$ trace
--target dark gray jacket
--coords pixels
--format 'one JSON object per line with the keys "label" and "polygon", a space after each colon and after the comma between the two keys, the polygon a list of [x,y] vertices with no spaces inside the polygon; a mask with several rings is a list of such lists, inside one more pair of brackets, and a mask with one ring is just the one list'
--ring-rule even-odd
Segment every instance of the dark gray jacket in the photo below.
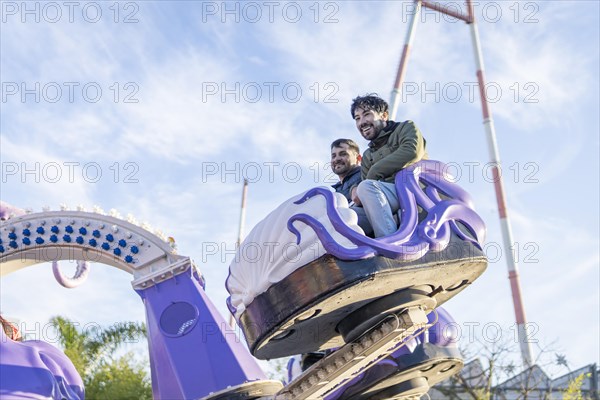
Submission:
{"label": "dark gray jacket", "polygon": [[357,186],[361,179],[361,166],[356,166],[348,173],[342,181],[332,185],[335,191],[342,194],[346,197],[349,202],[351,201],[351,191],[352,187]]}
{"label": "dark gray jacket", "polygon": [[387,125],[374,140],[369,143],[369,147],[364,153],[362,159],[362,180],[370,179],[383,181],[393,183],[397,172],[418,161],[428,158],[426,150],[426,143],[421,133],[412,121],[399,122],[389,121]]}

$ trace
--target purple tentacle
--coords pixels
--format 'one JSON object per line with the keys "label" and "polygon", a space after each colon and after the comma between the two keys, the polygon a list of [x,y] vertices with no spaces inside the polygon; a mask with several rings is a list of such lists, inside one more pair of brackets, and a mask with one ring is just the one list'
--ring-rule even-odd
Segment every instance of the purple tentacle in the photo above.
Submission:
{"label": "purple tentacle", "polygon": [[[465,208],[463,204],[454,200],[445,200],[438,203],[430,209],[427,217],[419,225],[419,230],[424,236],[430,240],[444,240],[447,238],[442,238],[442,230],[447,230],[449,235],[448,222],[453,222],[453,220],[466,219],[472,221],[480,220],[479,216],[472,210],[468,208]],[[480,232],[475,232],[476,237],[482,233]]]}
{"label": "purple tentacle", "polygon": [[358,234],[360,236],[352,239],[358,247],[354,249],[350,249],[339,245],[323,225],[313,217],[306,214],[297,214],[290,218],[288,222],[288,228],[296,235],[298,240],[300,235],[296,228],[293,226],[293,222],[298,221],[302,222],[308,225],[313,229],[326,250],[331,254],[342,260],[353,260],[367,258],[373,255],[381,255],[390,258],[407,261],[418,259],[428,251],[428,245],[422,242],[420,243],[408,242],[396,245],[384,243],[374,239]]}
{"label": "purple tentacle", "polygon": [[[379,246],[382,243],[398,245],[409,240],[415,229],[417,221],[417,214],[414,205],[414,201],[411,201],[412,193],[407,192],[403,194],[407,203],[411,208],[407,214],[399,230],[393,235],[384,238],[372,239],[355,231],[346,225],[337,211],[335,207],[335,194],[326,188],[318,187],[308,191],[303,198],[295,202],[295,204],[300,204],[305,202],[316,195],[321,195],[325,197],[327,215],[334,229],[352,242],[357,245],[365,244],[371,246],[375,245]],[[297,236],[297,243],[301,242],[298,231],[290,223],[297,219],[293,215],[288,222],[288,229]],[[322,225],[317,221],[317,225]],[[369,238],[369,242],[364,241]]]}
{"label": "purple tentacle", "polygon": [[[416,191],[417,202],[422,207],[429,212],[433,203],[438,203],[442,201],[438,189],[448,196],[463,203],[458,208],[463,210],[465,214],[456,212],[456,220],[460,220],[475,237],[474,239],[463,233],[458,227],[455,221],[449,221],[451,229],[462,239],[470,242],[481,249],[481,244],[485,239],[485,225],[479,216],[474,212],[467,211],[470,210],[474,211],[474,206],[471,196],[465,191],[453,182],[447,181],[442,172],[446,166],[443,163],[431,160],[424,160],[414,165],[424,165],[423,172],[419,177],[429,185],[425,189],[425,197],[421,190]],[[408,184],[414,188],[414,181],[409,181]]]}
{"label": "purple tentacle", "polygon": [[[446,165],[438,161],[430,160],[424,160],[414,165],[420,164],[425,166],[423,173],[420,177],[429,185],[436,187],[447,195],[464,203],[470,208],[474,209],[474,204],[472,198],[468,192],[467,192],[458,185],[446,179],[442,172]],[[439,164],[439,167],[436,167],[435,164]]]}
{"label": "purple tentacle", "polygon": [[[296,237],[298,245],[301,239],[299,232],[292,223],[298,220],[307,224],[313,229],[328,252],[341,259],[347,260],[367,258],[375,254],[382,255],[389,258],[411,260],[421,257],[428,249],[416,243],[408,243],[416,225],[416,212],[408,213],[413,218],[407,218],[403,230],[411,233],[406,233],[400,238],[398,234],[389,236],[387,241],[370,238],[353,230],[345,224],[336,209],[334,193],[324,188],[313,188],[306,193],[304,197],[294,203],[300,204],[317,195],[325,196],[327,214],[335,230],[358,246],[356,249],[349,249],[339,245],[323,225],[317,219],[305,214],[297,214],[288,219],[287,227]],[[407,192],[405,196],[408,200],[412,194]],[[397,240],[389,244],[394,235]],[[407,226],[412,221],[413,227]],[[402,243],[406,246],[399,247]],[[401,227],[399,232],[403,232]]]}
{"label": "purple tentacle", "polygon": [[57,261],[53,261],[52,266],[54,276],[58,283],[62,286],[66,288],[74,288],[80,285],[87,280],[89,272],[89,263],[86,261],[77,260],[77,266],[76,271],[73,277],[69,278],[64,276],[59,266]]}
{"label": "purple tentacle", "polygon": [[[296,204],[300,204],[317,195],[321,195],[325,197],[327,215],[336,231],[355,244],[357,248],[351,249],[341,246],[318,220],[306,214],[296,214],[288,220],[288,229],[297,237],[297,244],[301,241],[300,233],[294,226],[294,221],[300,221],[310,226],[329,253],[341,259],[348,260],[366,258],[375,254],[395,259],[412,260],[419,258],[429,251],[441,251],[447,247],[450,241],[450,234],[452,230],[463,240],[468,241],[480,248],[485,236],[485,225],[479,216],[475,213],[470,195],[456,184],[447,180],[443,173],[445,164],[432,160],[423,160],[398,173],[395,182],[400,205],[400,227],[394,234],[374,239],[362,235],[349,228],[344,222],[335,207],[335,198],[332,192],[323,188],[315,188],[308,191]],[[472,233],[473,239],[462,232],[455,221],[460,221]],[[427,212],[427,217],[419,223],[417,205]],[[440,191],[453,200],[441,200]],[[420,180],[427,184],[425,190],[421,189]]]}
{"label": "purple tentacle", "polygon": [[[231,314],[233,315],[237,312],[237,308],[232,305],[231,300],[231,296],[228,296],[226,300],[226,304]],[[230,290],[229,293],[231,293]]]}
{"label": "purple tentacle", "polygon": [[[468,215],[462,215],[456,219],[462,221],[464,226],[470,231],[474,238],[471,237],[462,232],[462,231],[454,220],[450,221],[449,222],[451,228],[461,239],[470,242],[482,250],[482,244],[485,240],[486,232],[485,225],[482,219],[475,212],[473,208],[471,207],[464,208],[465,204],[460,204],[463,208],[463,213]],[[432,186],[428,186],[425,190],[429,197],[436,203],[443,202],[436,187]],[[466,200],[471,201],[469,195],[467,194],[468,199]],[[465,196],[461,201],[465,201]]]}

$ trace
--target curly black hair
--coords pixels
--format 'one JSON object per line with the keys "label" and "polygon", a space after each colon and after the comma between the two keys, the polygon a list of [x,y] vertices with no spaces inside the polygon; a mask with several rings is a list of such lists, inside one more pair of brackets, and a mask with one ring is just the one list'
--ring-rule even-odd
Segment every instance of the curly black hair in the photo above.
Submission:
{"label": "curly black hair", "polygon": [[370,93],[364,96],[358,96],[352,100],[351,109],[351,114],[353,119],[356,108],[360,107],[366,110],[372,110],[379,113],[383,113],[388,111],[389,106],[387,102],[381,98],[375,93]]}

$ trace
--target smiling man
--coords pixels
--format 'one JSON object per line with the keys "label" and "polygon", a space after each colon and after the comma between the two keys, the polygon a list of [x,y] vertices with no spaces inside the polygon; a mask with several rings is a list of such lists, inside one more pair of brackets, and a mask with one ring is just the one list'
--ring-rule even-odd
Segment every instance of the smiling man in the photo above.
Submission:
{"label": "smiling man", "polygon": [[347,198],[350,203],[351,200],[351,189],[357,186],[361,179],[361,169],[360,165],[361,159],[360,150],[357,144],[353,140],[341,138],[334,141],[331,145],[331,167],[333,171],[338,177],[340,181],[332,186],[336,192],[343,194]]}
{"label": "smiling man", "polygon": [[388,120],[388,103],[376,95],[371,94],[354,98],[350,109],[357,128],[363,137],[369,141],[368,149],[363,154],[361,165],[361,174],[362,182],[350,193],[355,205],[362,206],[376,237],[387,236],[397,231],[397,225],[393,215],[399,210],[399,203],[394,184],[396,173],[422,159],[427,159],[425,139],[412,121],[398,122]]}

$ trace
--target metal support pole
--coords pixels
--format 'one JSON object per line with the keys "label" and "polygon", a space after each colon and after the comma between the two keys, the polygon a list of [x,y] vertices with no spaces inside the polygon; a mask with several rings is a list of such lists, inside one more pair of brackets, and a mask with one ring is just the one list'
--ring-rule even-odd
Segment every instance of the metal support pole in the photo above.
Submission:
{"label": "metal support pole", "polygon": [[[236,249],[239,250],[243,239],[244,233],[245,224],[246,206],[246,202],[248,186],[248,180],[244,179],[241,204],[240,218],[239,225],[238,236],[236,244]],[[230,314],[229,319],[229,325],[233,328],[235,328],[236,322],[233,314]]]}
{"label": "metal support pole", "polygon": [[401,86],[403,82],[406,70],[410,49],[412,45],[413,39],[421,9],[421,0],[415,0],[415,10],[409,25],[407,36],[403,49],[398,69],[395,83],[391,95],[391,100],[390,102],[391,108],[388,119],[395,120],[400,101]]}
{"label": "metal support pole", "polygon": [[417,20],[422,7],[430,8],[441,13],[449,15],[459,19],[470,25],[472,42],[477,69],[476,73],[482,105],[483,122],[487,137],[489,154],[493,167],[494,185],[498,206],[505,252],[507,256],[507,264],[515,314],[518,330],[518,335],[523,363],[525,367],[530,367],[533,363],[532,349],[529,340],[528,330],[521,293],[517,264],[512,247],[513,241],[511,225],[508,216],[501,172],[501,166],[494,125],[490,108],[487,102],[485,90],[483,59],[477,26],[475,22],[473,7],[471,0],[466,0],[467,10],[466,15],[433,2],[425,0],[415,0],[415,12],[410,22],[408,31],[391,97],[391,106],[390,119],[395,120],[400,100],[401,87],[405,75],[409,52],[413,41]]}
{"label": "metal support pole", "polygon": [[246,205],[246,201],[248,186],[248,180],[244,178],[241,206],[240,218],[238,236],[236,247],[239,248],[243,239],[244,233],[245,223]]}
{"label": "metal support pole", "polygon": [[[474,17],[470,24],[471,35],[477,70],[476,72],[482,106],[484,128],[486,132],[490,159],[493,165],[493,177],[500,219],[505,252],[507,259],[508,275],[510,282],[515,315],[518,328],[518,335],[523,363],[526,368],[532,366],[533,360],[531,346],[528,340],[528,332],[520,286],[517,263],[514,257],[512,230],[507,211],[503,182],[501,172],[501,166],[492,114],[486,99],[483,59],[477,26]],[[470,15],[474,15],[472,8],[471,0],[466,0]]]}

